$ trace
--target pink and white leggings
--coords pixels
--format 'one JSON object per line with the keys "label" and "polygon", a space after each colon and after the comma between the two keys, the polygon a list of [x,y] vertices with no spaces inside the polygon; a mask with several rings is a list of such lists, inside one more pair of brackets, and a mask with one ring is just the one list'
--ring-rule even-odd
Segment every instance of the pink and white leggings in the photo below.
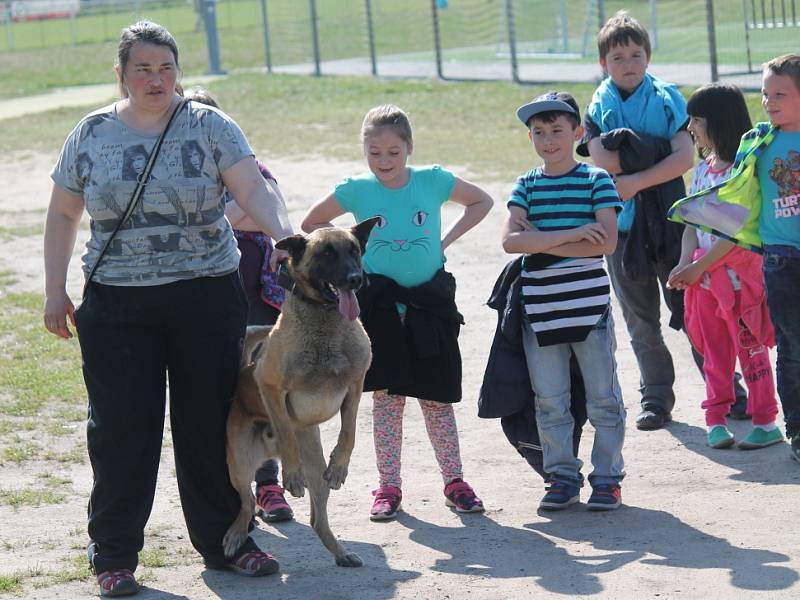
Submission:
{"label": "pink and white leggings", "polygon": [[[373,392],[373,433],[380,486],[393,486],[401,488],[401,454],[403,431],[402,424],[406,397],[388,394],[385,390]],[[456,422],[452,404],[419,399],[429,439],[432,445],[445,485],[457,478],[462,478],[462,467]]]}

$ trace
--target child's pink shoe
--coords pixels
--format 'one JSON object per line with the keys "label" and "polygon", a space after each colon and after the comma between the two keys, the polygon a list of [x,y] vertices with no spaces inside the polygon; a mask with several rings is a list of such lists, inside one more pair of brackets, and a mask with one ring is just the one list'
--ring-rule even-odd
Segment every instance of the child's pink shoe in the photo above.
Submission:
{"label": "child's pink shoe", "polygon": [[465,513],[472,512],[482,512],[485,510],[482,502],[476,495],[474,491],[469,484],[460,479],[455,479],[448,484],[444,489],[444,493],[446,497],[446,506],[453,507],[459,512]]}
{"label": "child's pink shoe", "polygon": [[370,519],[374,521],[388,520],[394,519],[401,507],[402,492],[399,487],[391,486],[382,486],[372,492],[375,498],[370,513]]}

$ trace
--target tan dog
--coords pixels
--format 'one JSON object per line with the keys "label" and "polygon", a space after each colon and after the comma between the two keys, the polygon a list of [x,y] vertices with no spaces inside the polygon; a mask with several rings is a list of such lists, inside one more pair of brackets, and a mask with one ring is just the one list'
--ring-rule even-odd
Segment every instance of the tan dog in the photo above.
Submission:
{"label": "tan dog", "polygon": [[[295,287],[287,296],[275,327],[249,327],[244,350],[245,363],[249,361],[254,348],[263,342],[255,360],[243,368],[227,424],[227,457],[231,481],[241,498],[240,513],[225,535],[223,543],[226,556],[231,557],[246,539],[256,503],[250,486],[255,472],[265,459],[279,456],[282,462],[283,486],[294,496],[303,496],[305,486],[309,488],[311,524],[324,545],[332,553],[340,566],[359,566],[363,564],[357,554],[347,552],[329,529],[327,513],[329,489],[339,489],[345,480],[355,439],[357,409],[363,389],[363,381],[371,360],[370,342],[358,318],[359,309],[355,294],[363,279],[361,261],[370,232],[379,219],[373,218],[346,230],[335,228],[320,229],[307,236],[295,235],[279,241],[275,246],[289,252],[288,269]],[[341,430],[327,466],[324,458],[318,425],[337,414],[341,413]]]}

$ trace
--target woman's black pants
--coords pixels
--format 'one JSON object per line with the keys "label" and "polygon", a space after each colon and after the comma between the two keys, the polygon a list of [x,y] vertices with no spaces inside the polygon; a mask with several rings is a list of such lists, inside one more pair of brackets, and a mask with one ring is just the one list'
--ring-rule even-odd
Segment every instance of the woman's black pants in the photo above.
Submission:
{"label": "woman's black pants", "polygon": [[97,574],[110,569],[135,569],[144,540],[144,529],[152,509],[161,454],[167,385],[169,389],[169,416],[180,499],[191,542],[210,568],[225,564],[221,539],[240,510],[239,496],[229,482],[225,443],[226,420],[239,369],[241,348],[247,317],[247,304],[237,272],[222,276],[198,278],[155,286],[115,286],[92,284],[76,315],[88,401],[87,445],[94,476],[89,506],[88,534],[97,547],[93,561]]}

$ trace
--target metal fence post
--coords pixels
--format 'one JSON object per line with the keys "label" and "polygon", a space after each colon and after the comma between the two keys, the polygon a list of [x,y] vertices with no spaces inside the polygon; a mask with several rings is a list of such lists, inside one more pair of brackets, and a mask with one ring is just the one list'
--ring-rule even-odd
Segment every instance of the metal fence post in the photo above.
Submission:
{"label": "metal fence post", "polygon": [[653,51],[657,51],[659,46],[658,21],[657,13],[656,0],[650,0],[650,35],[652,39],[653,47]]}
{"label": "metal fence post", "polygon": [[438,14],[438,7],[437,0],[431,0],[432,15],[432,19],[434,38],[435,59],[436,63],[437,76],[442,79],[445,79],[442,67],[441,44],[440,32]]}
{"label": "metal fence post", "polygon": [[750,43],[750,33],[749,35],[750,26],[748,20],[748,13],[747,0],[742,0],[743,15],[743,19],[745,39],[747,60],[748,69],[748,73],[753,73],[751,52]]}
{"label": "metal fence post", "polygon": [[269,73],[273,72],[272,71],[271,48],[270,43],[268,19],[267,0],[260,0],[260,5],[262,20],[262,25],[266,66]]}
{"label": "metal fence post", "polygon": [[209,69],[208,74],[225,74],[221,68],[220,63],[220,58],[216,11],[216,4],[217,0],[203,0],[203,11],[207,42],[209,59]]}
{"label": "metal fence post", "polygon": [[512,79],[515,83],[519,83],[518,67],[516,43],[515,26],[513,0],[506,0],[505,5],[509,50],[512,75]]}
{"label": "metal fence post", "polygon": [[321,77],[319,39],[318,35],[317,12],[316,0],[309,0],[311,28],[313,53],[315,68],[315,75]]}
{"label": "metal fence post", "polygon": [[12,50],[14,46],[12,23],[11,14],[11,2],[7,0],[3,2],[4,6],[4,19],[6,27],[7,37],[7,44],[8,50]]}
{"label": "metal fence post", "polygon": [[706,14],[708,33],[709,55],[711,82],[718,82],[718,60],[716,42],[714,17],[713,0],[706,0]]}
{"label": "metal fence post", "polygon": [[370,55],[372,76],[377,76],[377,63],[374,34],[372,12],[371,0],[365,0],[367,33],[368,35],[368,43]]}
{"label": "metal fence post", "polygon": [[604,0],[597,0],[598,4],[598,29],[602,29],[605,24],[606,20],[605,15],[605,4]]}

